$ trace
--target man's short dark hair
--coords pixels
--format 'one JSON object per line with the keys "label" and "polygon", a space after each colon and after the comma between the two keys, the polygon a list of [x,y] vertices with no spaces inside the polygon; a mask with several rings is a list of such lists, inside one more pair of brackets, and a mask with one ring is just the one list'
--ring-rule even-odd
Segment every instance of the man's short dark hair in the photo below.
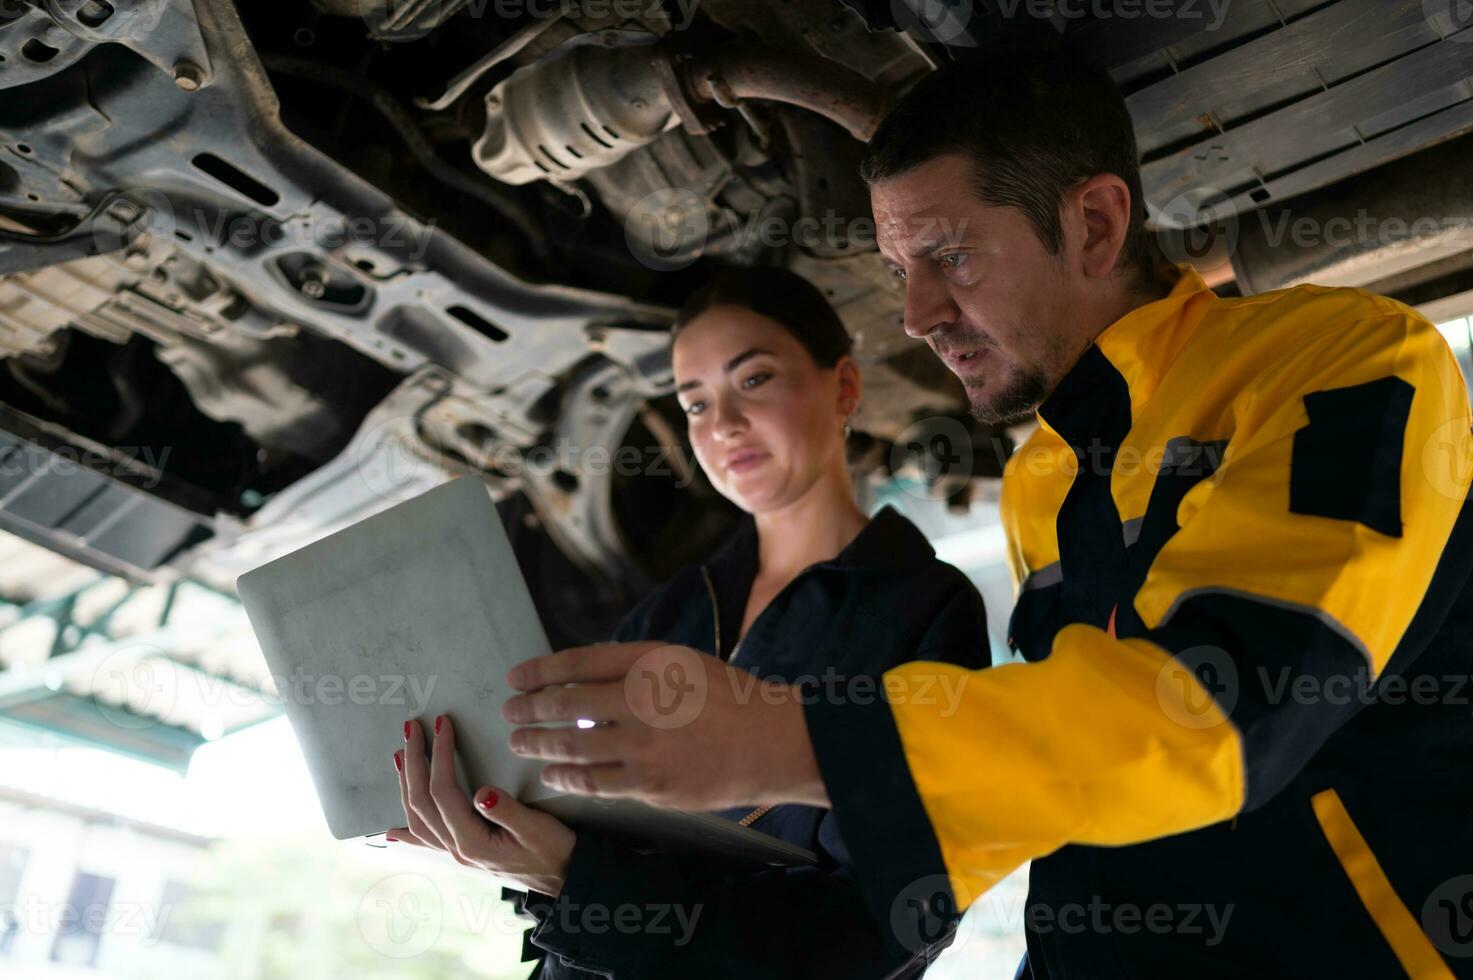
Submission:
{"label": "man's short dark hair", "polygon": [[941,67],[914,85],[881,123],[870,142],[859,172],[868,185],[894,177],[943,155],[958,154],[973,160],[973,190],[988,205],[1017,207],[1027,216],[1044,246],[1054,255],[1062,248],[1061,208],[1063,193],[1079,182],[1100,173],[1114,173],[1124,181],[1131,195],[1131,220],[1119,263],[1133,268],[1147,281],[1153,274],[1154,256],[1144,230],[1145,210],[1134,130],[1121,93],[1106,72],[1056,49],[968,55]]}

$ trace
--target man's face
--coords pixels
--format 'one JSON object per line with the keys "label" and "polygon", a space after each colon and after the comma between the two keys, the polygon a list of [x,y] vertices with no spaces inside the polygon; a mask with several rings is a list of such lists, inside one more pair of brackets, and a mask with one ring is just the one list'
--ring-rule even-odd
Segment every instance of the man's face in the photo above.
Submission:
{"label": "man's face", "polygon": [[1010,423],[1034,411],[1080,354],[1079,325],[1070,322],[1069,311],[1080,285],[1063,256],[1050,255],[1021,209],[985,205],[973,195],[971,163],[960,155],[946,155],[927,162],[903,174],[871,185],[871,195],[879,248],[888,265],[905,281],[904,325],[908,335],[923,339],[964,384],[973,415],[985,423]]}

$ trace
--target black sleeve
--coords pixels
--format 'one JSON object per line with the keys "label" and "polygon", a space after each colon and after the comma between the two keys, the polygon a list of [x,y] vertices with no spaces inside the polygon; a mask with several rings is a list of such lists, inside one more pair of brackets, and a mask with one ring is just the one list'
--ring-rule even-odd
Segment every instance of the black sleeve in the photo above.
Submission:
{"label": "black sleeve", "polygon": [[570,967],[621,980],[704,977],[823,978],[858,980],[888,976],[913,956],[892,951],[866,911],[861,893],[842,864],[739,874],[713,874],[694,863],[668,855],[641,854],[596,837],[580,834],[559,898],[535,910],[540,922],[531,935],[531,942],[550,953],[542,977],[578,976]]}
{"label": "black sleeve", "polygon": [[[539,921],[530,941],[550,954],[541,978],[575,977],[583,970],[617,979],[742,977],[862,980],[890,976],[910,961],[929,961],[951,940],[949,934],[928,945],[915,941],[902,924],[876,921],[866,906],[847,849],[830,812],[824,814],[817,833],[824,850],[818,866],[737,874],[715,874],[696,862],[667,855],[640,854],[587,834],[579,834],[560,896],[535,910]],[[958,574],[955,586],[941,601],[916,650],[895,655],[894,664],[914,659],[952,662],[972,669],[990,664],[982,599],[970,582]]]}
{"label": "black sleeve", "polygon": [[[952,663],[972,670],[992,665],[992,658],[984,602],[976,587],[959,572],[955,572],[956,580],[947,599],[933,618],[915,651],[903,660],[919,660]],[[891,667],[905,661],[896,661]]]}
{"label": "black sleeve", "polygon": [[[831,770],[839,766],[852,777],[849,783],[862,789],[863,799],[859,805],[838,798],[827,816],[851,853],[861,857],[848,863],[858,887],[870,898],[867,907],[872,920],[879,922],[892,949],[916,949],[927,943],[948,944],[961,915],[947,913],[945,903],[937,905],[938,897],[950,898],[950,884],[938,891],[945,867],[927,816],[904,758],[888,701],[880,697],[865,704],[814,698],[804,706],[813,746],[826,780],[832,788]],[[947,663],[974,671],[992,665],[983,601],[973,584],[957,571],[953,582],[930,614],[930,621],[912,655],[891,663],[876,663],[876,689],[881,689],[884,672],[908,660]],[[875,861],[872,855],[901,856],[902,860]],[[853,724],[857,712],[869,721]],[[843,718],[846,724],[829,724],[830,718]],[[903,760],[898,766],[883,763],[889,759]],[[916,869],[935,869],[917,874]]]}
{"label": "black sleeve", "polygon": [[[662,586],[653,590],[622,618],[610,637],[610,643],[634,642],[649,637],[651,613],[668,587]],[[553,898],[534,891],[528,892],[506,887],[502,892],[502,898],[512,903],[517,915],[540,922],[551,906]],[[554,980],[558,978],[589,975],[580,971],[561,966],[556,962],[547,962],[532,976],[541,980]],[[522,962],[544,958],[545,950],[531,943],[532,929],[524,936]],[[588,838],[588,834],[579,834],[580,845]]]}

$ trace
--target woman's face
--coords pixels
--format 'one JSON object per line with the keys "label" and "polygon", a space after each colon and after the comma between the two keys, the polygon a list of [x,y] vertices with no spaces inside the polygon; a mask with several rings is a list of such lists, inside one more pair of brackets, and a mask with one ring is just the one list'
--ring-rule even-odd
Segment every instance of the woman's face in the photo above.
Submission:
{"label": "woman's face", "polygon": [[675,337],[672,359],[678,398],[686,415],[689,436],[699,464],[718,491],[750,514],[779,509],[802,497],[825,473],[843,474],[843,425],[859,399],[858,370],[848,357],[836,368],[819,367],[800,342],[779,324],[762,315],[738,306],[716,306],[693,318]]}

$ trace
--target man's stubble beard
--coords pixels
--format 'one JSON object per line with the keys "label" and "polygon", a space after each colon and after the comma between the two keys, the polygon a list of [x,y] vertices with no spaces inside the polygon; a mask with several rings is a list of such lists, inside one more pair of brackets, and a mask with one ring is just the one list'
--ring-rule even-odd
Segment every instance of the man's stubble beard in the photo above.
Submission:
{"label": "man's stubble beard", "polygon": [[972,416],[985,425],[1007,427],[1029,420],[1052,393],[1058,382],[1077,360],[1082,352],[1071,349],[1067,339],[1059,335],[1045,336],[1036,360],[1029,364],[1015,361],[998,393],[985,400],[973,386],[964,383]]}
{"label": "man's stubble beard", "polygon": [[963,383],[967,393],[970,411],[974,419],[985,425],[1005,427],[1024,421],[1035,413],[1047,395],[1048,383],[1040,370],[1020,367],[1011,371],[1001,390],[989,397],[985,397],[974,386]]}
{"label": "man's stubble beard", "polygon": [[[1035,413],[1053,388],[1046,365],[1070,363],[1074,360],[1065,354],[1065,339],[1056,335],[1042,338],[1041,349],[1036,352],[1039,363],[1023,363],[1014,358],[1000,389],[991,397],[984,397],[976,384],[961,379],[967,395],[970,413],[978,422],[988,426],[1005,427],[1026,421]],[[964,327],[959,329],[954,327],[927,339],[934,353],[972,346],[987,350],[995,356],[1002,356],[1002,348],[985,332]]]}

